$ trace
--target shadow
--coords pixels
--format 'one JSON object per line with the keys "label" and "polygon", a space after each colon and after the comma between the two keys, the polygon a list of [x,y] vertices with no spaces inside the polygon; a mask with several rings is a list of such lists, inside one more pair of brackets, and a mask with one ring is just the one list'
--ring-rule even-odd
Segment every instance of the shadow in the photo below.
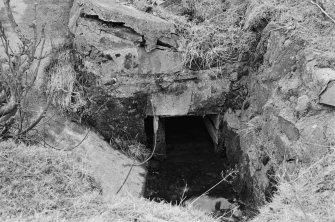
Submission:
{"label": "shadow", "polygon": [[[214,146],[211,138],[207,131],[202,116],[184,116],[182,117],[172,117],[164,118],[165,122],[166,150],[166,158],[161,161],[153,159],[149,163],[145,191],[145,198],[161,201],[162,200],[176,204],[180,203],[182,198],[190,198],[195,196],[199,196],[209,189],[222,179],[221,173],[227,170],[224,163],[224,159],[217,155],[214,150]],[[231,184],[223,182],[209,192],[207,196],[219,197],[223,197],[227,199],[232,199],[236,196]]]}

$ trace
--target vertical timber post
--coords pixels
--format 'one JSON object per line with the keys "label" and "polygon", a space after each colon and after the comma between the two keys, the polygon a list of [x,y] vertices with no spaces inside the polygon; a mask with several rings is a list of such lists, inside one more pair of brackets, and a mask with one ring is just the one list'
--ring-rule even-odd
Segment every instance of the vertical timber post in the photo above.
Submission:
{"label": "vertical timber post", "polygon": [[166,147],[165,128],[165,122],[164,118],[163,118],[155,117],[157,118],[153,118],[154,124],[153,122],[154,127],[156,124],[157,128],[157,131],[155,131],[154,136],[156,139],[156,149],[155,153],[157,158],[161,160],[162,160],[166,158]]}
{"label": "vertical timber post", "polygon": [[218,135],[220,119],[220,115],[216,114],[211,114],[213,115],[208,115],[204,116],[203,120],[207,129],[208,132],[213,142],[214,147],[214,151],[217,152],[218,152]]}

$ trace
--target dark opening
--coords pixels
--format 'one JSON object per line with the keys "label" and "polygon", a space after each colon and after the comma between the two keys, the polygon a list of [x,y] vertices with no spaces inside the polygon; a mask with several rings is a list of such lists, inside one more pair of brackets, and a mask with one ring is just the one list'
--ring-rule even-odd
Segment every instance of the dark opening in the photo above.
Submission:
{"label": "dark opening", "polygon": [[[201,195],[222,179],[221,173],[226,170],[224,160],[215,153],[213,142],[208,132],[201,116],[185,116],[181,117],[168,117],[164,118],[166,146],[166,158],[162,160],[156,159],[152,159],[149,163],[145,194],[147,198],[158,200],[163,200],[174,203],[179,203],[182,198],[188,198]],[[234,198],[234,193],[230,184],[226,183],[222,183],[209,192],[208,196],[223,197],[229,199]],[[152,117],[146,118],[146,133],[150,139],[153,133]],[[152,141],[149,139],[149,145]]]}

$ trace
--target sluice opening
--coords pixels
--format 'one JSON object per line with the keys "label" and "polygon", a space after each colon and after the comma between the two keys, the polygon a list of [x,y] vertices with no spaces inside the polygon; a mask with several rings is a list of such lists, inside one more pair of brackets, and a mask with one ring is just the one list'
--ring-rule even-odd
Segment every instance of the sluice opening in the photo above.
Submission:
{"label": "sluice opening", "polygon": [[[222,172],[226,172],[225,161],[216,151],[218,122],[218,115],[204,116],[161,117],[157,120],[158,124],[156,151],[155,157],[149,162],[147,179],[145,191],[145,196],[150,199],[158,200],[159,201],[163,200],[177,204],[186,199],[199,196],[205,192],[222,179]],[[227,199],[232,199],[235,197],[231,184],[223,182],[209,192],[206,196],[215,197],[223,197]],[[147,117],[146,122],[146,131],[149,145],[153,143],[153,122],[155,121],[153,117]]]}

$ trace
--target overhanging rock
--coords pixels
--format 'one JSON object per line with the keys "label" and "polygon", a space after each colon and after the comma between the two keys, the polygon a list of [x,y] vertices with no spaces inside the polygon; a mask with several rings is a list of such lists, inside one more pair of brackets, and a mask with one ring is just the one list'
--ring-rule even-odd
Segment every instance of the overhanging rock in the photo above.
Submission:
{"label": "overhanging rock", "polygon": [[176,29],[173,23],[147,13],[137,10],[132,6],[125,2],[113,0],[76,0],[72,9],[69,27],[74,34],[75,32],[78,19],[85,16],[98,18],[100,20],[108,23],[112,25],[126,27],[132,30],[143,37],[145,41],[145,47],[147,51],[151,51],[156,48],[157,41],[159,41],[173,47],[177,47],[177,42],[175,41]]}
{"label": "overhanging rock", "polygon": [[94,113],[94,115],[86,115],[89,121],[93,125],[107,138],[116,137],[122,134],[128,134],[123,137],[144,138],[144,127],[143,120],[147,115],[170,116],[197,115],[216,114],[221,112],[227,95],[230,91],[231,81],[228,74],[239,71],[239,64],[227,64],[223,67],[196,71],[189,70],[183,65],[182,52],[178,51],[179,39],[176,26],[172,21],[167,21],[152,14],[140,11],[130,4],[113,0],[75,0],[71,13],[69,27],[74,37],[74,47],[79,59],[77,66],[80,73],[92,80],[87,90],[89,107],[84,108],[89,113]]}

